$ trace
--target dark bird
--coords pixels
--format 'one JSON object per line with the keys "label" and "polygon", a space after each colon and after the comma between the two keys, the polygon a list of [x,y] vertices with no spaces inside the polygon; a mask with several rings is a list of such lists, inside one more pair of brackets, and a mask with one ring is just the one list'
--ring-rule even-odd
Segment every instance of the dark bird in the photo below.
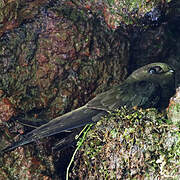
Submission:
{"label": "dark bird", "polygon": [[17,147],[24,145],[42,138],[47,137],[52,135],[79,127],[83,126],[89,123],[94,123],[98,121],[103,116],[109,112],[122,106],[126,106],[128,108],[136,107],[145,108],[155,107],[160,109],[165,107],[168,105],[169,99],[173,94],[175,89],[174,70],[168,65],[164,63],[151,63],[140,68],[135,71],[120,85],[116,86],[105,92],[98,95],[86,104],[83,106],[77,109],[51,120],[51,121],[35,129],[21,137],[20,140],[5,148],[2,152],[6,152],[14,149]]}

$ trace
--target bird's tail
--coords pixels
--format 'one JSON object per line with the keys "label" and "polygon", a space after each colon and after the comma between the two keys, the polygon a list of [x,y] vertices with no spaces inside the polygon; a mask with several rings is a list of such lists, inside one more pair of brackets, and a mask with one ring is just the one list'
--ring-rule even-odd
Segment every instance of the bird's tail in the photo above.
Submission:
{"label": "bird's tail", "polygon": [[105,115],[107,113],[104,111],[100,110],[90,109],[85,106],[84,106],[65,114],[52,120],[49,122],[37,128],[20,138],[20,140],[14,143],[2,150],[1,151],[1,152],[5,152],[10,151],[18,147],[29,143],[45,137],[48,137],[55,134],[66,131],[83,126],[90,123],[93,123],[99,120],[101,116]]}

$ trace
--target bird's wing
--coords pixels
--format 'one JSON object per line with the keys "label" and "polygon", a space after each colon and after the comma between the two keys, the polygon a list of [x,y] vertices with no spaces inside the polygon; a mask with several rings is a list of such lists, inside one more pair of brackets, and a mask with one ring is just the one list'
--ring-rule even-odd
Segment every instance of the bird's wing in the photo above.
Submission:
{"label": "bird's wing", "polygon": [[153,107],[157,105],[160,99],[160,86],[156,83],[149,81],[137,81],[139,82],[129,83],[125,83],[119,86],[117,86],[106,92],[98,95],[95,98],[88,102],[87,106],[88,108],[105,110],[108,111],[116,109],[122,107],[120,106],[125,106],[129,108],[136,106],[140,107],[145,108]]}
{"label": "bird's wing", "polygon": [[50,136],[64,131],[73,129],[91,123],[98,121],[101,117],[107,113],[107,111],[113,110],[120,107],[125,105],[128,107],[138,106],[147,108],[155,105],[158,103],[160,95],[160,87],[155,83],[150,82],[146,81],[142,81],[138,82],[129,84],[125,83],[97,96],[92,100],[84,106],[54,119],[47,123],[39,127],[28,133],[17,142],[8,147],[3,150],[3,152],[9,151],[14,149],[17,147],[24,145],[42,138]]}
{"label": "bird's wing", "polygon": [[55,134],[83,126],[89,123],[92,123],[98,121],[101,117],[102,116],[106,114],[106,112],[101,110],[90,109],[85,106],[84,106],[65,114],[52,120],[49,122],[35,129],[21,137],[20,140],[14,143],[2,150],[0,151],[2,152],[6,152],[14,149],[18,147],[29,143],[45,137],[48,137]]}

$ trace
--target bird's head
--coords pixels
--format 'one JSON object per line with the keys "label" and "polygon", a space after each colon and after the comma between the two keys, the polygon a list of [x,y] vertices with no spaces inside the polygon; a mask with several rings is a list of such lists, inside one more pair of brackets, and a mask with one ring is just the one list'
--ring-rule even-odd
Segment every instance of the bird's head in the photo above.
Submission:
{"label": "bird's head", "polygon": [[166,98],[170,98],[173,94],[175,91],[175,72],[172,67],[171,67],[167,64],[158,62],[156,63],[152,63],[144,66],[140,68],[135,71],[127,78],[127,82],[129,83],[137,81],[151,81],[153,82],[158,83],[161,88],[161,96]]}
{"label": "bird's head", "polygon": [[158,82],[160,85],[162,82],[162,85],[164,81],[172,81],[174,82],[175,71],[167,64],[158,62],[159,63],[152,63],[144,66],[134,71],[127,79],[127,80],[134,81],[148,80],[152,80],[154,82]]}

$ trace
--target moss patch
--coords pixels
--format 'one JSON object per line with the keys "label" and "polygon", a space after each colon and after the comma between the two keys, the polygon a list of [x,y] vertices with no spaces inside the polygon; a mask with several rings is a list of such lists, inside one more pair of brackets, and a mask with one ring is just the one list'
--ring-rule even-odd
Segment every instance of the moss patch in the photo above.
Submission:
{"label": "moss patch", "polygon": [[149,179],[154,179],[158,177],[165,178],[178,178],[178,170],[180,162],[180,138],[179,129],[167,121],[164,115],[158,112],[154,109],[144,110],[127,110],[126,107],[111,113],[106,117],[97,123],[95,127],[87,133],[87,138],[79,152],[74,163],[74,166],[72,170],[71,177],[75,178],[75,177],[91,179],[101,178],[106,179],[137,179],[142,178]]}

